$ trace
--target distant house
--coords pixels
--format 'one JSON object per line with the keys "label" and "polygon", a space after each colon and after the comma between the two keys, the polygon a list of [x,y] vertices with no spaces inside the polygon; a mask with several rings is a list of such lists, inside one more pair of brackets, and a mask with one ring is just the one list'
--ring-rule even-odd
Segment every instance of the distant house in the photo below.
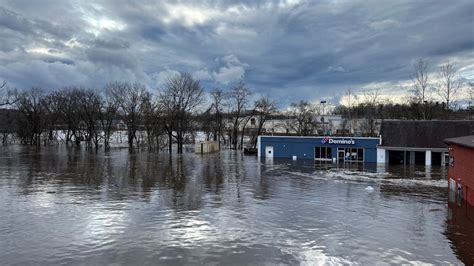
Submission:
{"label": "distant house", "polygon": [[469,204],[474,205],[474,135],[447,139],[445,141],[449,148],[449,166],[448,170],[449,186],[450,190],[455,192],[459,197],[465,199]]}

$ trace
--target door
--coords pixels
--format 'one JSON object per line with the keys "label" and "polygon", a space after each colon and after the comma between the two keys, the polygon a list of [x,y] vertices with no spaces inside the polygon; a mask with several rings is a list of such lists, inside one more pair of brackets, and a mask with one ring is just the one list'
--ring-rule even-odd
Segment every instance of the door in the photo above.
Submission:
{"label": "door", "polygon": [[266,146],[265,149],[265,158],[273,158],[273,146]]}
{"label": "door", "polygon": [[345,158],[345,149],[343,148],[338,148],[338,161],[340,162],[344,162]]}

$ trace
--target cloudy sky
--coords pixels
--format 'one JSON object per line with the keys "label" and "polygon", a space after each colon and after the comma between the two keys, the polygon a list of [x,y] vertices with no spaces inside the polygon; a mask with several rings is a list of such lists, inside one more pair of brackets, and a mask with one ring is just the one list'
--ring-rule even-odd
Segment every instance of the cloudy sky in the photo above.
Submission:
{"label": "cloudy sky", "polygon": [[114,0],[92,1],[66,0],[0,0],[0,79],[6,80],[11,87],[25,88],[36,86],[52,89],[73,85],[101,88],[109,81],[140,81],[152,89],[159,88],[168,77],[180,71],[189,72],[201,80],[207,90],[216,87],[227,88],[241,79],[256,92],[278,98],[283,105],[300,100],[337,99],[348,88],[382,87],[388,93],[401,94],[408,83],[416,58],[427,58],[433,72],[437,72],[437,66],[450,59],[466,79],[474,80],[474,0],[438,1],[402,1],[359,0],[307,1],[292,0],[270,1],[245,0],[241,1],[220,0],[188,1],[125,1]]}

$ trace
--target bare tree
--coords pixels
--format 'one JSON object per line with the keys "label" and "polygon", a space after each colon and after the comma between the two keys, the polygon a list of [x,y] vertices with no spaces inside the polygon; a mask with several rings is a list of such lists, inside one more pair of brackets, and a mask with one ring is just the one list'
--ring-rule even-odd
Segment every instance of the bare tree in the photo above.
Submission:
{"label": "bare tree", "polygon": [[54,135],[57,124],[61,119],[61,110],[63,99],[61,92],[58,91],[54,91],[43,98],[44,115],[45,125],[48,132],[48,136],[47,140],[50,142],[55,139],[55,135]]}
{"label": "bare tree", "polygon": [[239,82],[232,88],[228,96],[228,102],[229,114],[231,122],[230,137],[231,149],[238,149],[238,139],[240,128],[243,124],[246,115],[248,115],[249,102],[252,92],[246,86],[243,82]]}
{"label": "bare tree", "polygon": [[225,105],[224,100],[225,94],[221,89],[217,88],[210,92],[211,99],[211,103],[209,107],[204,114],[203,122],[205,123],[204,128],[207,128],[208,134],[212,135],[212,139],[218,142],[220,148],[221,139],[223,138],[223,121],[224,107]]}
{"label": "bare tree", "polygon": [[414,96],[415,102],[423,104],[425,100],[428,100],[429,86],[429,81],[428,62],[423,59],[419,59],[414,65],[414,69],[412,75],[413,87],[411,90]]}
{"label": "bare tree", "polygon": [[364,133],[369,136],[375,136],[376,125],[377,113],[377,109],[381,101],[380,88],[369,90],[365,90],[362,95],[363,101],[361,104],[365,110],[364,119],[362,126],[363,130],[364,128]]}
{"label": "bare tree", "polygon": [[6,80],[0,83],[0,107],[2,106],[14,104],[16,100],[14,96],[17,94],[15,90],[12,90],[8,89]]}
{"label": "bare tree", "polygon": [[290,108],[289,112],[290,118],[294,119],[293,123],[289,118],[289,128],[296,132],[297,135],[303,136],[307,136],[315,134],[316,127],[316,123],[314,120],[315,116],[317,113],[317,109],[315,105],[307,101],[300,100],[302,101],[290,104]]}
{"label": "bare tree", "polygon": [[21,114],[18,121],[19,124],[17,134],[21,139],[23,143],[31,145],[41,145],[41,136],[43,128],[43,117],[44,111],[43,107],[42,100],[44,96],[42,90],[39,88],[33,88],[29,90],[21,93],[17,97],[16,105],[18,109]]}
{"label": "bare tree", "polygon": [[17,117],[18,115],[17,110],[9,109],[4,109],[0,110],[0,133],[2,136],[2,143],[3,145],[7,145],[10,138],[16,131],[16,123]]}
{"label": "bare tree", "polygon": [[101,133],[101,129],[99,121],[101,112],[101,107],[102,101],[101,96],[92,89],[79,88],[75,88],[71,91],[72,95],[72,99],[75,104],[76,111],[79,115],[82,125],[84,125],[84,137],[88,147],[91,148],[93,145],[97,151],[100,145]]}
{"label": "bare tree", "polygon": [[428,104],[429,98],[429,94],[431,91],[429,80],[428,62],[423,59],[419,59],[414,65],[413,73],[412,75],[413,87],[411,91],[414,97],[412,102],[418,106],[420,110],[416,113],[421,113],[423,119],[427,119],[426,106],[427,102]]}
{"label": "bare tree", "polygon": [[169,141],[169,152],[172,153],[172,137],[174,137],[177,143],[177,152],[182,154],[185,134],[191,130],[193,125],[191,118],[192,113],[196,111],[199,108],[203,101],[203,91],[199,80],[195,80],[189,73],[181,73],[169,79],[160,95],[160,104],[163,111],[166,123],[165,124],[165,128],[167,132]]}
{"label": "bare tree", "polygon": [[162,105],[157,102],[151,98],[145,102],[143,116],[143,125],[145,129],[147,137],[147,143],[149,150],[153,150],[155,147],[161,150],[161,138],[165,130],[163,126],[164,124],[164,118],[163,114]]}
{"label": "bare tree", "polygon": [[458,76],[457,70],[453,64],[452,65],[449,61],[445,64],[439,67],[439,83],[437,91],[442,100],[446,103],[447,116],[449,120],[449,113],[453,108],[456,102],[458,94],[463,85],[463,81]]}
{"label": "bare tree", "polygon": [[83,124],[81,120],[82,118],[78,104],[75,99],[75,87],[70,88],[65,88],[59,91],[56,96],[57,105],[57,109],[60,113],[60,119],[65,126],[65,140],[67,146],[70,142],[75,143],[78,147],[83,139],[82,128]]}
{"label": "bare tree", "polygon": [[103,134],[104,151],[108,151],[110,148],[110,139],[113,133],[114,127],[114,121],[117,117],[120,105],[117,98],[113,96],[112,90],[116,83],[110,83],[106,85],[102,98],[101,96],[99,117],[99,121]]}
{"label": "bare tree", "polygon": [[144,111],[145,103],[152,95],[146,90],[145,86],[139,83],[119,82],[115,82],[110,85],[110,91],[120,107],[120,111],[123,113],[124,121],[127,127],[128,144],[130,149],[132,149],[135,142],[139,147],[139,142],[137,136],[137,132],[140,126],[143,112]]}
{"label": "bare tree", "polygon": [[258,120],[258,126],[256,134],[254,137],[253,141],[254,145],[253,144],[254,148],[256,148],[257,142],[257,138],[262,132],[263,127],[267,120],[272,115],[276,113],[277,109],[277,104],[274,100],[267,96],[261,96],[260,98],[255,101],[255,105],[254,110],[255,110],[255,114]]}
{"label": "bare tree", "polygon": [[355,95],[351,88],[348,88],[345,95],[345,105],[347,106],[348,110],[349,124],[349,128],[350,134],[353,134],[354,129],[353,120],[353,112],[356,101],[357,103],[358,97],[356,94]]}

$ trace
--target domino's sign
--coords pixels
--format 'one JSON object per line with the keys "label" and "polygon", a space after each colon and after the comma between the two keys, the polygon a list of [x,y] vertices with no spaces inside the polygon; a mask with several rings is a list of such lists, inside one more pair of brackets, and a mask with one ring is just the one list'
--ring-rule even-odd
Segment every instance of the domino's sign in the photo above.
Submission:
{"label": "domino's sign", "polygon": [[335,139],[328,137],[326,137],[321,140],[322,145],[323,144],[334,144],[351,145],[355,145],[355,140],[351,139]]}

